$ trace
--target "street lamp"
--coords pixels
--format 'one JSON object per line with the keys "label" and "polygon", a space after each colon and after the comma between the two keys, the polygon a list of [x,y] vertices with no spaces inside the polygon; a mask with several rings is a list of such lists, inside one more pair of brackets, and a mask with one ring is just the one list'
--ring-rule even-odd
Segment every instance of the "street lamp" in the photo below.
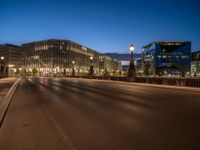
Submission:
{"label": "street lamp", "polygon": [[142,73],[144,76],[144,63],[145,63],[144,59],[145,53],[144,54],[145,50],[144,48],[141,49],[142,59]]}
{"label": "street lamp", "polygon": [[72,71],[72,76],[75,76],[75,68],[74,67],[75,61],[72,61],[73,66]]}
{"label": "street lamp", "polygon": [[128,72],[128,77],[130,77],[133,81],[133,77],[137,76],[136,75],[134,64],[133,57],[133,53],[135,49],[135,47],[132,43],[129,47],[129,49],[131,53],[131,58]]}
{"label": "street lamp", "polygon": [[93,62],[93,57],[91,55],[90,59],[91,65],[90,66],[89,75],[92,76],[94,75]]}
{"label": "street lamp", "polygon": [[4,66],[5,68],[4,60],[4,56],[1,56],[0,59],[1,57],[1,62],[0,73],[0,77],[1,75],[4,76]]}

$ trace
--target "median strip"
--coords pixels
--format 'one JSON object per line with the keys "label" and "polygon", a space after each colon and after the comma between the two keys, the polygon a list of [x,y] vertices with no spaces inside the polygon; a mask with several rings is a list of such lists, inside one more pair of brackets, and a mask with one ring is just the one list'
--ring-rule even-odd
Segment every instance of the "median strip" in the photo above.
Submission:
{"label": "median strip", "polygon": [[0,106],[0,127],[1,127],[7,111],[11,102],[11,100],[18,85],[20,81],[20,77],[12,86],[4,97]]}

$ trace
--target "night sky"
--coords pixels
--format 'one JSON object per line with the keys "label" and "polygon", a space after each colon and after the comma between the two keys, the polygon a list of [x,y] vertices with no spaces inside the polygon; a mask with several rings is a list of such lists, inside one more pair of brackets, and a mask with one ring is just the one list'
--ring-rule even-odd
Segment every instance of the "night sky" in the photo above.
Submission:
{"label": "night sky", "polygon": [[6,43],[21,44],[27,42],[53,38],[60,39],[68,39],[77,42],[101,52],[113,52],[124,53],[128,52],[128,46],[133,42],[136,46],[136,52],[139,53],[142,46],[156,40],[179,41],[192,41],[192,50],[196,50],[200,49],[200,2],[197,0],[165,0],[167,1],[152,0],[75,0],[0,0],[0,43]]}

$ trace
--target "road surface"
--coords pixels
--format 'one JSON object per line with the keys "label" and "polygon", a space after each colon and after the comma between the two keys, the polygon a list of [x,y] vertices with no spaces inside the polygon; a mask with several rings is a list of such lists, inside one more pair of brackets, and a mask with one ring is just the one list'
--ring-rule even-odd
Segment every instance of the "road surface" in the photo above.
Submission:
{"label": "road surface", "polygon": [[0,130],[0,150],[200,150],[200,93],[190,91],[157,87],[151,87],[140,85],[132,85],[118,82],[102,81],[82,79],[62,79],[40,78],[22,78],[13,98],[10,106]]}

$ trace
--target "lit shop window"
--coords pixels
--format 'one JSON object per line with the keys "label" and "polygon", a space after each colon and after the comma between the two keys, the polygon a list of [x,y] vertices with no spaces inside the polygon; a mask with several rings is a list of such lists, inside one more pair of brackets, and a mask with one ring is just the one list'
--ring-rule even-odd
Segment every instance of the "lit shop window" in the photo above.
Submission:
{"label": "lit shop window", "polygon": [[35,46],[35,51],[42,50],[47,50],[48,49],[48,45],[43,45],[41,46]]}
{"label": "lit shop window", "polygon": [[37,56],[33,56],[34,59],[39,59],[39,55],[35,55]]}

